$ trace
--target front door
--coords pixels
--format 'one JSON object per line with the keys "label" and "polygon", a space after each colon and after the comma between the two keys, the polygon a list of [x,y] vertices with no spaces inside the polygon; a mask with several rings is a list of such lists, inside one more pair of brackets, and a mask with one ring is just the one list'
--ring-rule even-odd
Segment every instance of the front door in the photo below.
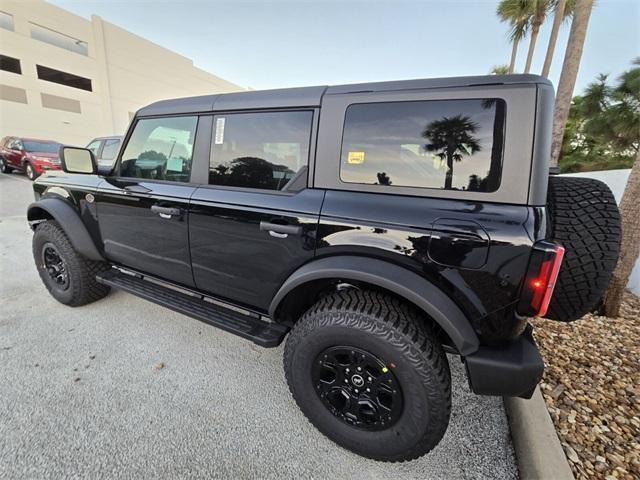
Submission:
{"label": "front door", "polygon": [[196,188],[190,184],[192,159],[199,154],[193,150],[198,120],[198,116],[177,116],[173,117],[138,119],[115,171],[116,176],[107,178],[99,185],[96,197],[98,222],[106,256],[109,260],[127,267],[187,286],[194,286],[189,256],[188,217],[189,200]]}
{"label": "front door", "polygon": [[318,220],[324,191],[307,188],[307,175],[313,117],[313,111],[293,111],[217,114],[214,119],[209,177],[209,185],[198,188],[191,198],[189,227],[192,263],[196,287],[220,298],[257,310],[266,311],[275,292],[292,272],[314,256]]}

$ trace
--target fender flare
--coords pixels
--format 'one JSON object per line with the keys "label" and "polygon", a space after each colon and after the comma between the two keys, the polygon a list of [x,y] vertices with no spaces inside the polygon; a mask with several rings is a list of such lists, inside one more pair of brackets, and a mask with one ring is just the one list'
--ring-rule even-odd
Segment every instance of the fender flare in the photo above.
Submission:
{"label": "fender flare", "polygon": [[98,249],[77,212],[69,203],[64,200],[57,198],[44,198],[29,205],[27,211],[27,218],[30,222],[43,218],[38,215],[38,210],[42,210],[49,214],[59,224],[66,234],[76,251],[88,259],[96,261],[106,261]]}
{"label": "fender flare", "polygon": [[431,317],[449,335],[462,357],[473,353],[479,349],[479,340],[468,319],[460,309],[444,292],[416,273],[388,262],[370,258],[354,256],[334,256],[312,261],[301,267],[288,277],[274,297],[269,308],[269,314],[273,319],[277,308],[287,295],[297,287],[308,282],[328,278],[339,278],[367,282],[384,288],[411,302]]}

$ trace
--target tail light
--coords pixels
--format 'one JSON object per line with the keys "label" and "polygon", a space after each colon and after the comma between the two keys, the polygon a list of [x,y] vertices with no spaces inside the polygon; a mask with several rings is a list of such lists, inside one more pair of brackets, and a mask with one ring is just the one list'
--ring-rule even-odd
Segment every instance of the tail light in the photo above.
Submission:
{"label": "tail light", "polygon": [[525,316],[544,316],[547,312],[559,272],[565,250],[563,247],[557,244],[545,241],[541,241],[534,244],[531,257],[525,278],[522,292],[518,308],[518,313]]}

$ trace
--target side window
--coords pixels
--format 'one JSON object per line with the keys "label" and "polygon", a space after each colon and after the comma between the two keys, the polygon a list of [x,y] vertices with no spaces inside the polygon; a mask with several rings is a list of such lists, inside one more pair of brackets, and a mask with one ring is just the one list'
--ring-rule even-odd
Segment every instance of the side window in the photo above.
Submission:
{"label": "side window", "polygon": [[306,186],[308,158],[313,112],[308,111],[290,112],[242,113],[215,116],[209,175],[209,184],[216,185],[273,190],[298,190]]}
{"label": "side window", "polygon": [[94,156],[96,156],[97,157],[100,147],[102,140],[93,140],[86,148],[93,152]]}
{"label": "side window", "polygon": [[120,139],[106,139],[104,145],[103,150],[101,156],[102,159],[106,160],[110,160],[114,159],[118,152],[118,148],[120,143]]}
{"label": "side window", "polygon": [[137,122],[122,155],[120,175],[124,177],[185,182],[189,182],[190,178],[193,147],[198,118],[194,116],[174,117],[142,119]]}
{"label": "side window", "polygon": [[467,100],[443,100],[356,104],[349,106],[346,111],[343,137],[340,177],[343,182],[365,184],[490,192],[497,190],[501,178],[506,103],[501,99],[471,99]]}

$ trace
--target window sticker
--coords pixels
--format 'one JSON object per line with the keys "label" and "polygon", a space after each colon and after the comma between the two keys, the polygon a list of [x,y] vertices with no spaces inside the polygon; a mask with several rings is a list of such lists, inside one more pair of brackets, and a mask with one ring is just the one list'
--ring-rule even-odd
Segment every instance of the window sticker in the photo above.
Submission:
{"label": "window sticker", "polygon": [[216,145],[220,145],[224,143],[224,133],[226,117],[219,117],[216,119],[215,142]]}
{"label": "window sticker", "polygon": [[365,153],[366,152],[360,151],[350,151],[348,152],[347,163],[350,164],[360,164],[364,163]]}

